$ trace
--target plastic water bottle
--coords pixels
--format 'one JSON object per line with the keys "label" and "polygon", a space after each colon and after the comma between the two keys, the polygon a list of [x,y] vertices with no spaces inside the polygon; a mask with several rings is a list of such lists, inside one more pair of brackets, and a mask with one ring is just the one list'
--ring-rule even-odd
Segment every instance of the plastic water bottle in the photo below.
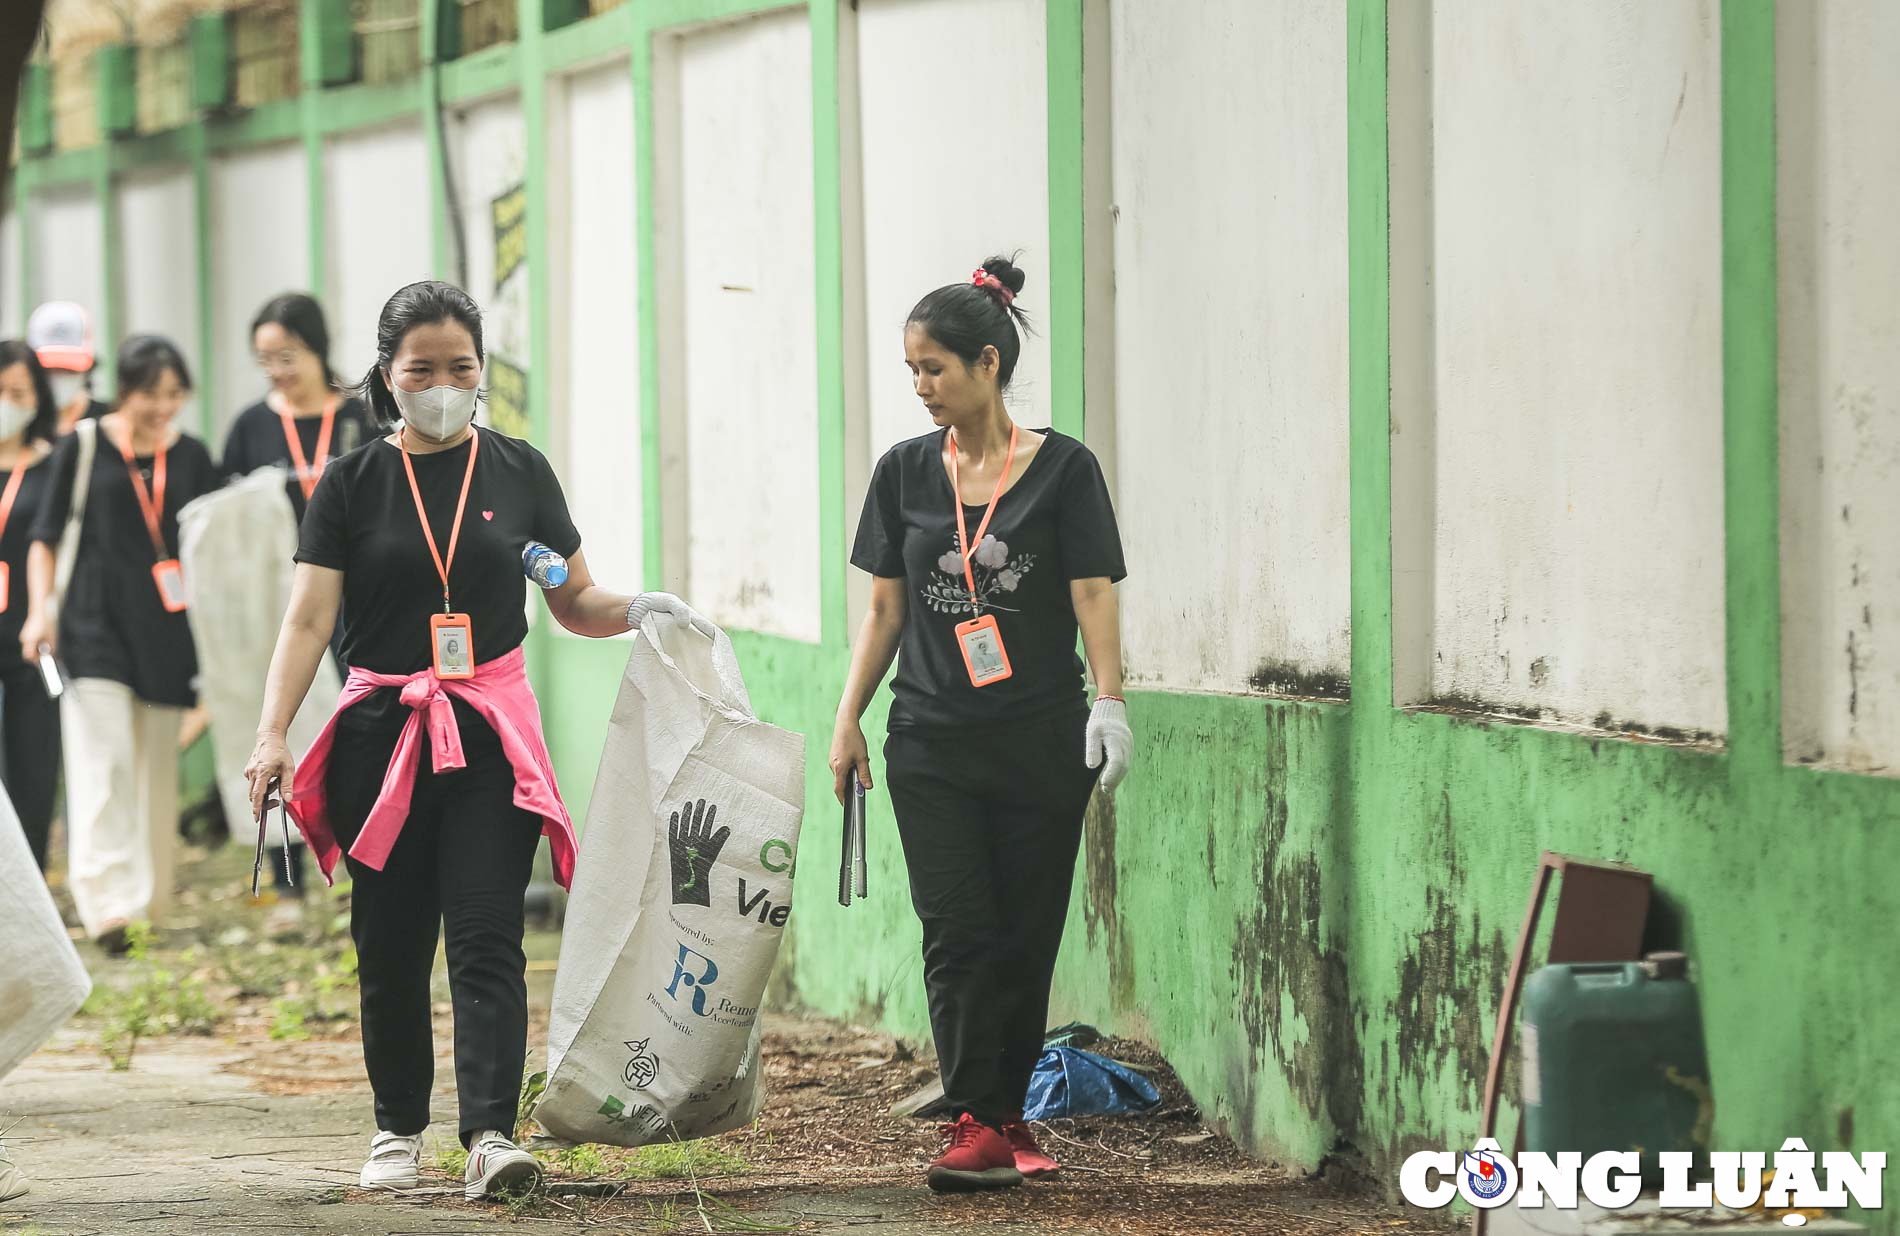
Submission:
{"label": "plastic water bottle", "polygon": [[542,543],[531,541],[525,547],[523,553],[523,568],[526,576],[544,590],[558,589],[568,581],[569,573],[565,559],[558,553]]}

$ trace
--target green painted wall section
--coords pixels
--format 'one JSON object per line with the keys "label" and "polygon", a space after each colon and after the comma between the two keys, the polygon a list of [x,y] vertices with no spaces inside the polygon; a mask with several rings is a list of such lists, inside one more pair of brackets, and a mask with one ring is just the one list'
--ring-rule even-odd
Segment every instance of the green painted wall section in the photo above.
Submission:
{"label": "green painted wall section", "polygon": [[[1900,1094],[1870,1030],[1900,1020],[1900,991],[1889,980],[1900,902],[1890,874],[1900,862],[1900,783],[1790,769],[1744,779],[1726,755],[1372,707],[1371,740],[1358,706],[1142,693],[1130,700],[1138,741],[1134,772],[1113,802],[1096,801],[1078,867],[1052,1021],[1075,1017],[1155,1043],[1177,1068],[1208,1116],[1260,1156],[1310,1168],[1332,1153],[1353,1156],[1389,1186],[1405,1153],[1474,1138],[1493,1017],[1540,850],[1632,861],[1657,876],[1654,944],[1684,947],[1698,963],[1723,1147],[1774,1147],[1798,1134],[1814,1149],[1878,1149],[1900,1140]],[[927,1039],[916,926],[886,798],[871,798],[871,899],[844,910],[836,904],[837,814],[823,760],[846,651],[740,634],[738,650],[760,715],[808,735],[809,790],[793,922],[780,982],[806,1005]],[[571,807],[583,819],[603,723],[626,659],[624,646],[559,639],[552,659],[550,736]],[[884,699],[865,725],[879,750]]]}

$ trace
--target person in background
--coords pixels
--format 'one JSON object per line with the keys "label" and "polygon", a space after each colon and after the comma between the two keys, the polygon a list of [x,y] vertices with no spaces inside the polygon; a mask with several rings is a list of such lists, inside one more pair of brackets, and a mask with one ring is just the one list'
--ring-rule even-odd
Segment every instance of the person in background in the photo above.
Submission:
{"label": "person in background", "polygon": [[238,413],[227,434],[221,465],[226,476],[233,479],[267,465],[288,469],[287,491],[299,523],[328,461],[346,455],[377,435],[359,398],[340,392],[328,358],[330,339],[323,310],[313,298],[301,293],[285,293],[265,303],[252,324],[251,341],[257,361],[271,387],[264,397]]}
{"label": "person in background", "polygon": [[58,408],[57,435],[64,436],[81,419],[97,419],[109,411],[108,405],[94,399],[89,386],[97,357],[90,320],[84,308],[74,302],[56,301],[39,305],[29,318],[26,341],[34,349],[49,378],[54,401]]}
{"label": "person in background", "polygon": [[18,340],[0,341],[0,777],[16,811],[34,859],[42,873],[46,869],[48,840],[55,805],[60,758],[59,707],[46,691],[35,653],[22,648],[20,636],[29,606],[27,559],[34,516],[49,486],[51,444],[57,422],[57,410],[47,377],[32,348]]}
{"label": "person in background", "polygon": [[[117,352],[117,398],[111,412],[63,439],[53,453],[51,484],[35,521],[29,553],[30,607],[21,636],[22,652],[45,644],[57,653],[71,681],[61,700],[71,890],[85,930],[110,953],[125,951],[130,923],[162,915],[172,894],[172,855],[177,831],[179,740],[184,713],[195,703],[196,660],[178,562],[177,511],[221,482],[204,444],[178,430],[174,423],[191,390],[191,375],[179,348],[163,336],[141,335],[128,338]],[[54,610],[58,546],[73,507],[79,460],[88,438],[92,459],[70,579]]]}
{"label": "person in background", "polygon": [[[575,844],[571,821],[558,793],[522,648],[527,632],[523,546],[537,540],[568,559],[569,581],[542,594],[555,621],[576,634],[603,638],[627,632],[657,609],[711,631],[681,600],[664,594],[620,595],[594,583],[554,469],[534,446],[473,425],[484,361],[481,311],[462,289],[432,280],[397,290],[379,315],[377,362],[361,386],[375,415],[391,432],[324,470],[303,521],[292,592],[269,673],[256,746],[246,770],[256,810],[281,790],[327,878],[344,855],[352,877],[351,930],[360,961],[363,1048],[378,1129],[358,1181],[364,1188],[415,1189],[434,1076],[430,983],[438,939],[444,935],[454,1018],[456,1083],[467,1198],[531,1184],[541,1173],[536,1159],[513,1143],[528,1029],[524,953],[524,898],[540,837],[548,836],[560,884],[572,879]],[[335,715],[298,766],[284,738],[331,639],[340,611],[349,676]]]}
{"label": "person in background", "polygon": [[[270,387],[265,396],[239,413],[227,433],[221,467],[227,478],[236,479],[261,467],[276,466],[287,470],[286,488],[295,518],[300,525],[310,498],[328,463],[378,436],[360,399],[341,393],[329,360],[330,336],[319,302],[302,293],[286,293],[269,300],[260,310],[251,327],[251,346]],[[294,914],[305,893],[304,845],[292,844],[288,867],[295,869],[292,882],[282,845],[272,844],[268,860],[276,893],[284,901],[266,929],[278,935],[294,926]],[[340,627],[330,650],[345,673]]]}
{"label": "person in background", "polygon": [[[967,281],[930,292],[910,313],[903,340],[914,389],[937,430],[893,447],[877,464],[866,498],[851,561],[874,577],[869,608],[858,636],[836,722],[829,761],[841,802],[852,772],[866,789],[873,781],[860,719],[895,655],[898,659],[885,751],[890,793],[923,937],[924,977],[951,1123],[945,1152],[928,1167],[927,1183],[940,1192],[1009,1187],[1059,1168],[1036,1144],[1022,1112],[1034,1067],[1042,1052],[1050,989],[1087,805],[1098,780],[1111,793],[1127,770],[1132,740],[1121,693],[1122,659],[1115,585],[1125,574],[1117,525],[1101,467],[1083,442],[1054,431],[1020,429],[1002,402],[1019,358],[1022,274],[1008,259],[992,258]],[[1078,627],[1098,693],[1091,709],[1076,648]]]}

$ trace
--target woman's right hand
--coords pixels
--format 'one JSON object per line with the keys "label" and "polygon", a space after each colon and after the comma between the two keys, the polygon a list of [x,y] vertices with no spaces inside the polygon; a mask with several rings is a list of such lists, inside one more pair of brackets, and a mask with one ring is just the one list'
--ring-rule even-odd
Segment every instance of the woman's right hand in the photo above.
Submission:
{"label": "woman's right hand", "polygon": [[867,742],[858,723],[841,717],[836,724],[829,759],[829,766],[834,776],[834,790],[839,804],[845,804],[849,773],[855,768],[861,786],[865,791],[873,788]]}
{"label": "woman's right hand", "polygon": [[57,634],[43,614],[29,614],[21,629],[20,642],[22,659],[31,665],[38,662],[41,645],[45,645],[49,652],[57,654]]}
{"label": "woman's right hand", "polygon": [[292,801],[291,791],[295,770],[294,760],[284,737],[280,734],[260,733],[244,772],[248,781],[254,820],[261,816],[270,783],[275,779],[279,782],[281,798],[286,802]]}

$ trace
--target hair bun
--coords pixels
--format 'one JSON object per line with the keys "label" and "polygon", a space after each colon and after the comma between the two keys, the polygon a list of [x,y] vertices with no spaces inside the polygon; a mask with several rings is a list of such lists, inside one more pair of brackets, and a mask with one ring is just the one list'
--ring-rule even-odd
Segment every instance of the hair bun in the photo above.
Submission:
{"label": "hair bun", "polygon": [[1025,284],[1026,278],[1023,272],[1008,258],[994,256],[983,262],[982,269],[995,277],[1013,296],[1021,292]]}

